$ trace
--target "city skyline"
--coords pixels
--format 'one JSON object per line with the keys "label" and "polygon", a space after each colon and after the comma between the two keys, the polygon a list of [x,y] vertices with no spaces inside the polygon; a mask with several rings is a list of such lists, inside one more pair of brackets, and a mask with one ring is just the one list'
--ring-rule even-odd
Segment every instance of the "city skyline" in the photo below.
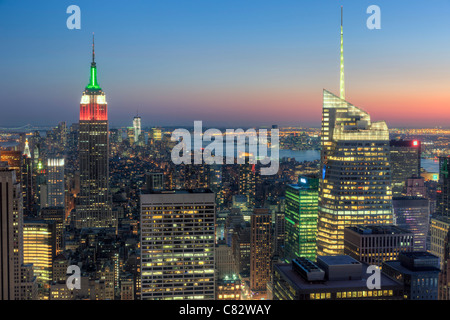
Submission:
{"label": "city skyline", "polygon": [[[175,1],[170,4],[151,4],[136,2],[131,5],[113,4],[106,6],[80,1],[81,15],[81,30],[70,30],[65,26],[67,2],[51,2],[22,6],[6,1],[0,4],[0,31],[0,39],[8,49],[0,52],[0,58],[11,63],[2,65],[1,70],[9,76],[2,80],[2,102],[15,107],[5,111],[0,127],[19,126],[27,124],[48,125],[64,120],[70,123],[76,122],[79,99],[74,93],[85,84],[80,79],[88,79],[85,66],[90,50],[91,33],[96,32],[97,56],[103,65],[98,79],[109,91],[111,127],[130,125],[137,110],[142,118],[142,126],[186,126],[199,119],[212,126],[248,126],[272,124],[319,127],[322,87],[338,92],[339,76],[339,19],[335,13],[342,4],[345,8],[345,37],[347,100],[356,105],[361,105],[376,120],[385,119],[389,127],[440,126],[447,124],[445,109],[450,99],[447,88],[446,70],[450,70],[450,47],[444,44],[448,33],[443,23],[446,12],[450,12],[450,5],[442,0],[424,7],[420,1],[412,1],[405,5],[380,1],[382,29],[370,31],[366,26],[368,2],[327,1],[321,5],[288,1],[276,6],[265,1],[242,3],[213,4],[201,1],[189,4]],[[28,95],[19,95],[24,85],[28,91]],[[15,117],[16,110],[23,110],[21,118]]]}

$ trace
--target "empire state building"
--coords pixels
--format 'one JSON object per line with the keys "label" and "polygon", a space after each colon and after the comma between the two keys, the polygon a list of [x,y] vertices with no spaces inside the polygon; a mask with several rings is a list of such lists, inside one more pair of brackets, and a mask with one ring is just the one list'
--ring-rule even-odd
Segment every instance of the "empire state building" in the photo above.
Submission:
{"label": "empire state building", "polygon": [[111,207],[111,197],[109,187],[109,132],[108,125],[107,104],[105,94],[97,81],[97,69],[95,59],[95,49],[93,40],[92,49],[92,60],[90,70],[90,80],[83,93],[80,104],[79,135],[79,146],[80,184],[80,192],[77,196],[77,204],[74,222],[76,228],[94,228],[117,227],[117,220],[113,215]]}

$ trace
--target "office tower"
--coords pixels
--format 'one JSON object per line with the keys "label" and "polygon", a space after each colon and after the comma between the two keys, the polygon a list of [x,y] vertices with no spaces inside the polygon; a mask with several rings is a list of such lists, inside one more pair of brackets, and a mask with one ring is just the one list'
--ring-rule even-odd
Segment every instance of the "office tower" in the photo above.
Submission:
{"label": "office tower", "polygon": [[296,258],[290,263],[274,265],[273,288],[273,300],[321,300],[325,299],[330,300],[401,300],[403,297],[403,285],[397,281],[388,277],[382,273],[380,275],[380,288],[369,289],[367,285],[367,280],[371,273],[367,273],[367,269],[369,265],[357,261],[351,257],[346,255],[340,255],[336,256],[317,256],[317,264],[306,258]]}
{"label": "office tower", "polygon": [[64,237],[65,215],[65,211],[64,207],[46,207],[41,210],[40,214],[40,218],[45,221],[52,221],[55,223],[56,231],[56,247],[55,252],[58,256],[64,249]]}
{"label": "office tower", "polygon": [[273,255],[277,257],[284,257],[285,253],[285,248],[286,230],[285,226],[286,226],[285,214],[284,213],[280,213],[276,212],[275,215],[274,231],[273,236]]}
{"label": "office tower", "polygon": [[234,259],[236,266],[235,268],[236,272],[244,278],[248,278],[250,274],[250,264],[251,232],[251,226],[249,222],[244,222],[234,231],[232,238],[232,250]]}
{"label": "office tower", "polygon": [[24,216],[30,216],[35,213],[34,206],[34,196],[33,177],[33,173],[32,158],[24,154],[22,158],[22,176],[21,183],[23,194],[23,206]]}
{"label": "office tower", "polygon": [[75,228],[95,227],[113,227],[117,226],[117,221],[114,217],[111,208],[111,198],[109,188],[109,151],[107,103],[105,98],[105,94],[102,90],[97,81],[97,71],[95,59],[94,42],[93,47],[92,61],[90,71],[90,81],[83,93],[80,105],[79,136],[80,192],[77,197],[77,201],[75,223]]}
{"label": "office tower", "polygon": [[164,186],[164,175],[163,173],[155,172],[147,172],[145,176],[146,185],[146,189],[148,192],[157,191],[161,191],[165,189]]}
{"label": "office tower", "polygon": [[141,299],[146,300],[202,299],[211,300],[215,298],[215,259],[214,255],[215,239],[215,195],[207,189],[199,190],[185,190],[154,192],[140,195],[141,209]]}
{"label": "office tower", "polygon": [[394,220],[394,224],[414,234],[414,251],[427,251],[427,237],[429,229],[430,209],[429,200],[421,197],[393,197]]}
{"label": "office tower", "polygon": [[421,142],[417,140],[390,140],[390,160],[391,166],[392,188],[393,196],[400,196],[404,193],[406,180],[412,177],[420,177],[421,159]]}
{"label": "office tower", "polygon": [[408,178],[406,181],[406,196],[421,197],[427,197],[427,193],[426,188],[424,182],[424,178],[422,177],[418,177],[416,178]]}
{"label": "office tower", "polygon": [[9,168],[5,162],[0,162],[0,217],[1,221],[0,244],[1,248],[0,253],[0,300],[21,300],[21,269],[23,261],[23,248],[22,229],[23,225],[22,208],[22,199],[20,185],[16,179],[16,171]]}
{"label": "office tower", "polygon": [[[389,133],[386,123],[382,121],[372,122],[368,113],[346,101],[344,95],[343,81],[341,81],[341,98],[324,89],[323,93],[323,105],[321,139],[321,173],[319,181],[318,222],[317,246],[319,255],[329,255],[342,254],[344,249],[343,236],[344,227],[355,225],[380,224],[392,223],[392,198],[390,169],[389,160]],[[343,72],[343,63],[341,63],[341,79]]]}
{"label": "office tower", "polygon": [[441,216],[450,217],[449,211],[450,205],[450,183],[449,166],[450,156],[445,157],[439,157],[439,179],[437,191],[436,196],[436,215]]}
{"label": "office tower", "polygon": [[443,263],[445,260],[445,240],[450,229],[450,217],[438,216],[431,218],[430,223],[430,232],[429,230],[430,238],[430,247],[428,251],[432,254],[439,257],[440,261],[440,268],[443,269]]}
{"label": "office tower", "polygon": [[68,276],[67,275],[67,269],[69,265],[69,261],[65,255],[63,254],[59,254],[53,259],[52,266],[52,282],[57,283],[64,283],[65,285]]}
{"label": "office tower", "polygon": [[133,119],[133,127],[134,143],[139,143],[141,140],[141,117],[137,116],[136,115]]}
{"label": "office tower", "polygon": [[226,277],[232,277],[235,273],[235,266],[234,259],[232,253],[232,249],[223,239],[216,244],[215,251],[215,261],[216,275],[218,280],[223,279]]}
{"label": "office tower", "polygon": [[388,261],[383,263],[382,269],[384,273],[394,279],[398,279],[404,284],[404,294],[406,299],[411,300],[437,300],[438,294],[438,279],[440,271],[439,266],[439,258],[427,252],[404,252],[406,253],[401,253],[396,261]]}
{"label": "office tower", "polygon": [[207,180],[208,178],[207,184],[209,189],[210,188],[216,195],[216,204],[217,208],[221,208],[222,207],[224,203],[223,190],[222,169],[222,165],[216,164],[212,164],[208,166],[207,167],[208,173]]}
{"label": "office tower", "polygon": [[251,294],[254,299],[265,299],[267,294],[267,284],[271,278],[271,228],[272,223],[271,220],[272,216],[268,209],[260,208],[255,208],[251,217],[251,231],[250,254],[250,288]]}
{"label": "office tower", "polygon": [[361,262],[371,265],[381,266],[384,261],[395,260],[401,252],[412,252],[414,249],[414,235],[409,231],[405,230],[393,225],[377,225],[379,226],[369,225],[365,226],[361,225],[344,228],[344,253]]}
{"label": "office tower", "polygon": [[285,260],[290,261],[295,258],[300,257],[304,257],[312,260],[316,260],[316,247],[318,204],[318,179],[313,177],[300,176],[298,184],[287,186],[285,195],[286,199],[285,216],[286,221],[285,226],[286,233],[285,246]]}
{"label": "office tower", "polygon": [[54,207],[65,207],[65,191],[64,168],[64,158],[48,158],[47,161],[47,205]]}
{"label": "office tower", "polygon": [[239,165],[239,194],[246,196],[248,205],[251,209],[255,207],[256,201],[256,169],[254,164],[245,163]]}
{"label": "office tower", "polygon": [[56,225],[53,221],[33,220],[24,220],[23,243],[23,259],[25,264],[33,264],[34,272],[37,278],[37,282],[39,286],[39,299],[49,299],[50,286],[53,279],[52,271],[53,261],[56,255]]}

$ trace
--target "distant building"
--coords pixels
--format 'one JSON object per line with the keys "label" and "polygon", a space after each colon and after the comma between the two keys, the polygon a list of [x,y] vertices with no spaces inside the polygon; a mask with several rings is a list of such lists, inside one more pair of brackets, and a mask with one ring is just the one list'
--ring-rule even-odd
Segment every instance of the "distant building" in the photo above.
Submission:
{"label": "distant building", "polygon": [[158,191],[164,190],[164,175],[163,173],[155,172],[147,172],[145,175],[146,186],[146,190],[147,192]]}
{"label": "distant building", "polygon": [[439,258],[427,252],[409,252],[407,253],[401,253],[398,260],[384,262],[382,268],[384,273],[392,278],[401,282],[404,286],[404,293],[407,300],[437,300],[438,296],[438,279],[440,271],[439,264]]}
{"label": "distant building", "polygon": [[421,142],[417,140],[390,140],[390,155],[392,178],[392,190],[393,196],[401,196],[404,192],[406,188],[406,182],[408,178],[420,176],[421,160]]}
{"label": "distant building", "polygon": [[306,258],[298,258],[287,264],[278,264],[274,266],[273,287],[273,300],[321,300],[325,299],[332,300],[399,300],[403,298],[403,288],[402,284],[388,277],[381,273],[381,289],[368,289],[367,280],[371,273],[366,273],[368,265],[357,261],[349,256],[343,255],[337,256],[317,256],[317,264]]}
{"label": "distant building", "polygon": [[439,178],[438,187],[436,193],[436,215],[444,217],[450,217],[450,211],[449,213],[450,203],[450,176],[449,172],[450,166],[450,156],[445,157],[439,157]]}
{"label": "distant building", "polygon": [[350,256],[359,261],[371,265],[381,266],[384,261],[395,260],[401,252],[408,252],[413,251],[414,235],[410,232],[393,225],[359,225],[352,227],[348,227],[344,229],[344,250],[345,254]]}
{"label": "distant building", "polygon": [[47,161],[47,173],[46,171],[47,179],[47,205],[54,207],[65,207],[65,191],[64,168],[64,158],[48,158]]}
{"label": "distant building", "polygon": [[430,204],[428,198],[418,197],[393,197],[394,220],[394,224],[414,234],[414,251],[427,251],[427,237],[429,229],[430,211]]}
{"label": "distant building", "polygon": [[267,294],[267,284],[270,280],[272,271],[271,268],[271,229],[272,225],[271,218],[272,216],[268,209],[258,208],[255,209],[251,217],[251,231],[250,238],[251,236],[250,249],[250,289],[254,299],[265,299]]}
{"label": "distant building", "polygon": [[435,256],[439,257],[440,261],[440,269],[443,269],[443,263],[445,260],[445,240],[450,229],[450,218],[442,216],[432,217],[430,223],[430,247],[428,251]]}

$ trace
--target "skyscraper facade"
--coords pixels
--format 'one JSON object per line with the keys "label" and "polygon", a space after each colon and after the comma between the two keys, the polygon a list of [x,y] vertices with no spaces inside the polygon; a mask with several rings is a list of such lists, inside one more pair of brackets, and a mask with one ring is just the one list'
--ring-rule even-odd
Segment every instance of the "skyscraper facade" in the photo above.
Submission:
{"label": "skyscraper facade", "polygon": [[288,262],[298,257],[304,257],[314,261],[316,257],[317,218],[318,184],[318,179],[310,177],[300,177],[297,185],[288,185],[286,190],[285,227],[285,235],[286,233],[284,253],[286,262]]}
{"label": "skyscraper facade", "polygon": [[0,300],[21,300],[21,268],[23,261],[23,245],[22,230],[23,226],[22,207],[22,201],[20,185],[16,179],[16,172],[8,167],[5,162],[0,162],[0,233]]}
{"label": "skyscraper facade", "polygon": [[450,212],[449,214],[450,206],[450,174],[449,176],[450,155],[445,157],[439,157],[439,179],[437,191],[436,196],[436,215],[446,217],[450,217]]}
{"label": "skyscraper facade", "polygon": [[64,158],[48,158],[47,161],[47,205],[54,207],[65,207],[65,196],[64,163]]}
{"label": "skyscraper facade", "polygon": [[92,61],[90,71],[90,81],[83,93],[80,105],[79,136],[80,192],[77,198],[75,226],[78,228],[91,227],[113,227],[117,225],[117,221],[114,217],[111,208],[111,198],[109,188],[109,146],[107,105],[105,94],[102,90],[97,81],[97,70],[95,60],[95,51],[93,51]]}
{"label": "skyscraper facade", "polygon": [[[385,121],[372,122],[368,113],[346,101],[343,95],[343,63],[341,60],[341,98],[326,90],[323,91],[322,127],[321,132],[321,172],[319,182],[318,221],[318,230],[317,243],[319,255],[328,255],[343,254],[344,246],[344,227],[361,224],[379,224],[392,223],[392,200],[391,179],[389,159],[389,132]],[[341,44],[342,42],[342,26],[341,28]]]}
{"label": "skyscraper facade", "polygon": [[141,299],[146,300],[200,299],[211,300],[215,298],[215,195],[207,189],[200,190],[185,190],[154,192],[141,195]]}

